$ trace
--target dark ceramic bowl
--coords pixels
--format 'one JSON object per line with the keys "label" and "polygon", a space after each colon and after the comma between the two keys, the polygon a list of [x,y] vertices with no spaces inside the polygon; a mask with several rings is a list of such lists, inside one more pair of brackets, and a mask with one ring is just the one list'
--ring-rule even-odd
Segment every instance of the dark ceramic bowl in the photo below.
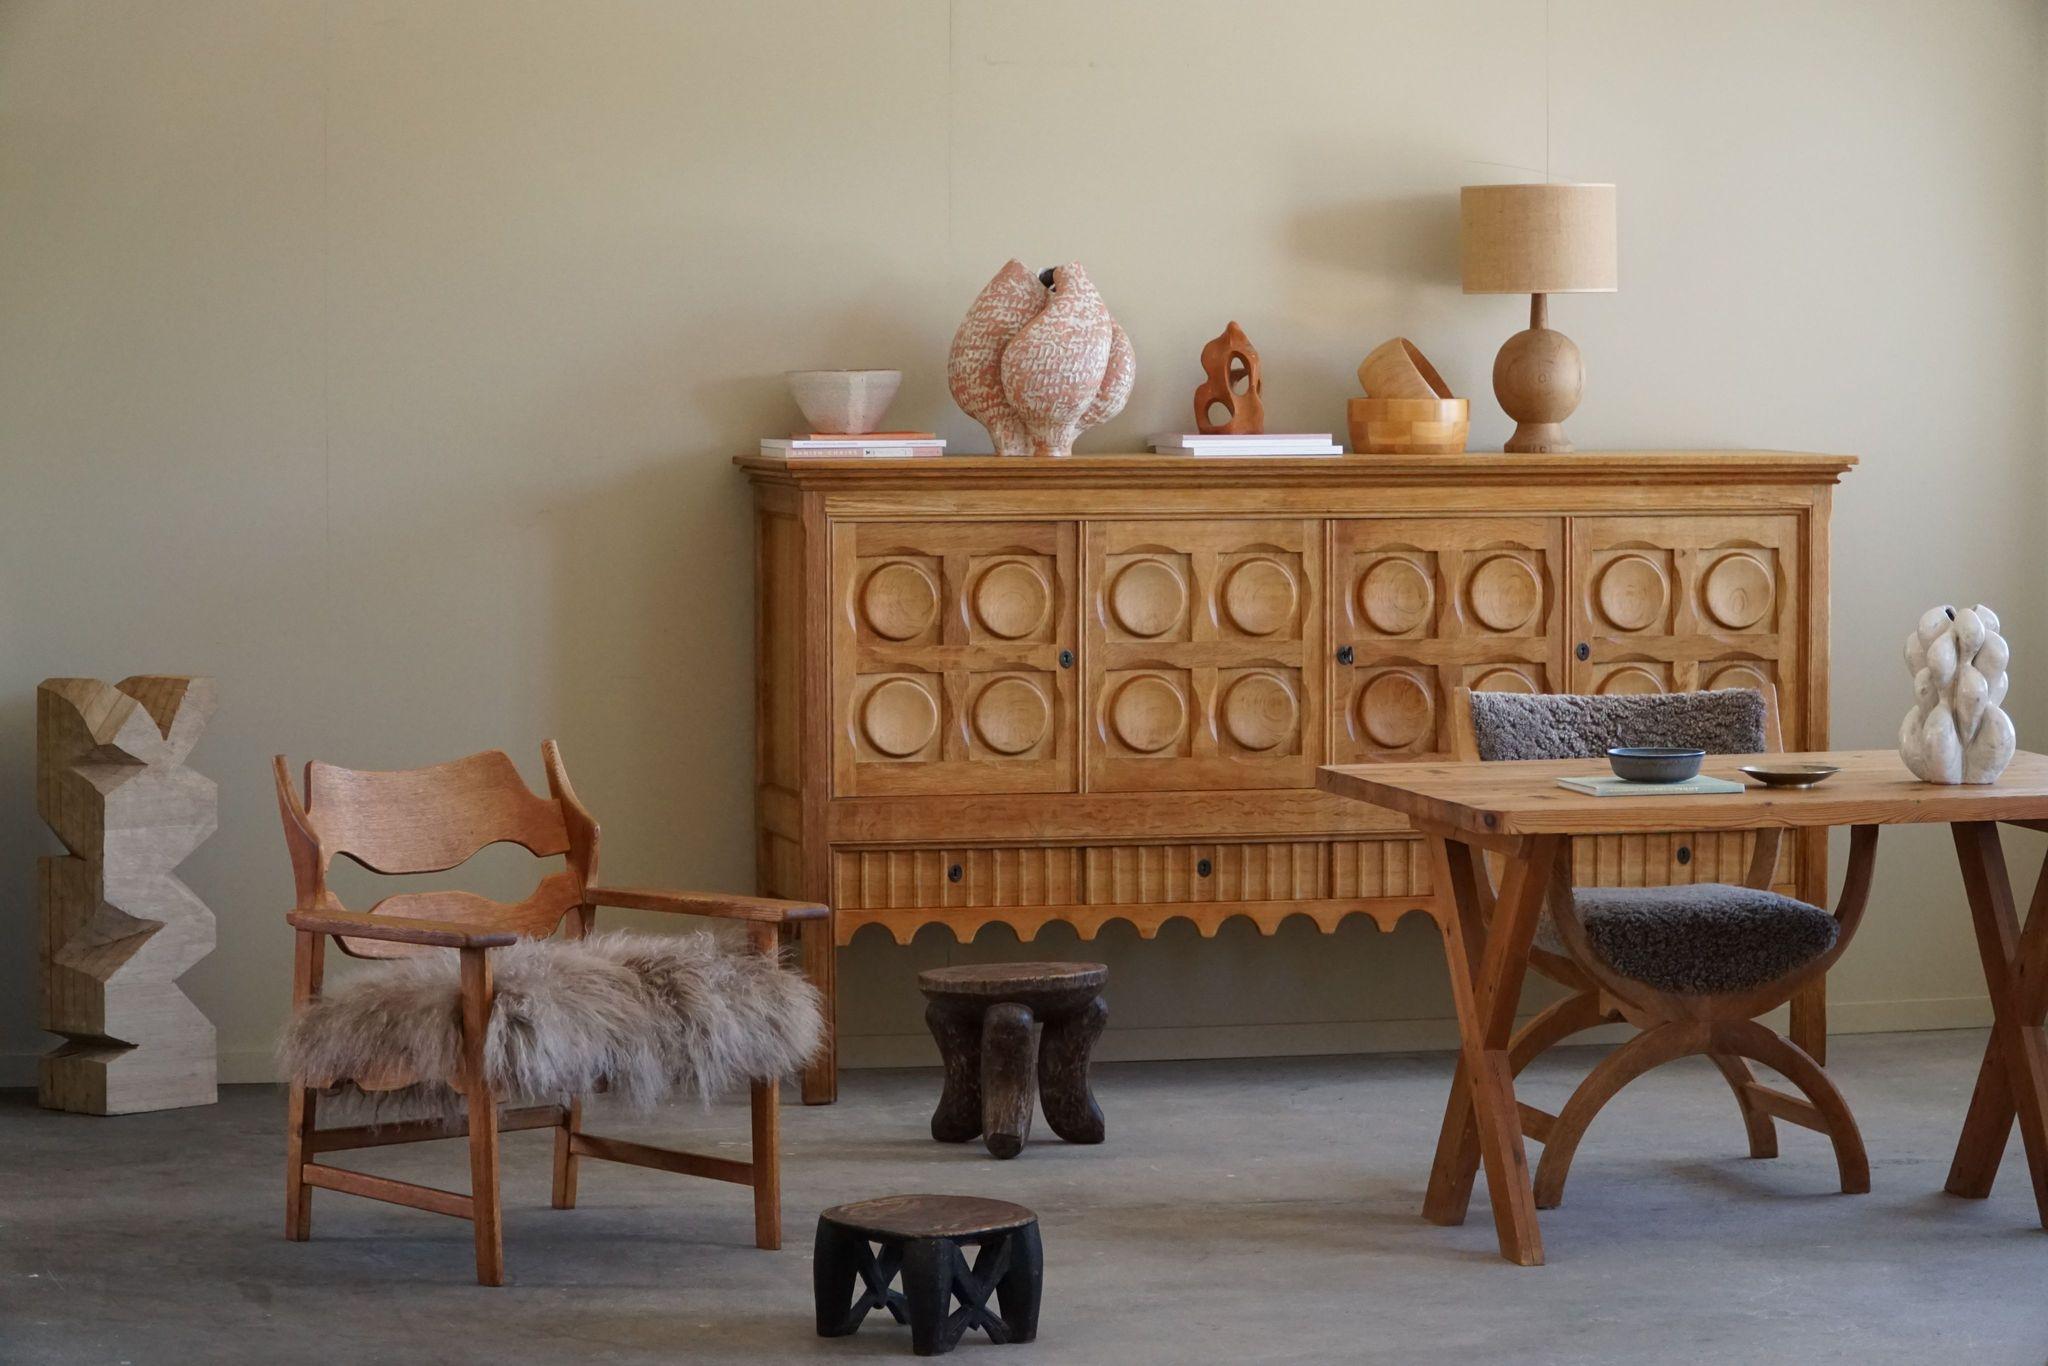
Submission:
{"label": "dark ceramic bowl", "polygon": [[1672,783],[1686,781],[1699,773],[1706,751],[1699,749],[1656,747],[1615,747],[1607,752],[1614,775],[1627,781],[1649,783]]}

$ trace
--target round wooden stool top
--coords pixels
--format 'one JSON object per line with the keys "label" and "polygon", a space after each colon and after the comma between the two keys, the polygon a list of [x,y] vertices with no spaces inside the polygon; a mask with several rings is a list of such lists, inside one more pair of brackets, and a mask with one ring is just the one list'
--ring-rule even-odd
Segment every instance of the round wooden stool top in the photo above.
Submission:
{"label": "round wooden stool top", "polygon": [[982,1237],[1017,1229],[1035,1222],[1037,1216],[1025,1207],[1005,1201],[973,1196],[913,1194],[878,1198],[829,1208],[820,1216],[823,1221],[881,1241],[926,1238],[964,1239]]}
{"label": "round wooden stool top", "polygon": [[1032,962],[1016,963],[957,965],[926,970],[918,975],[919,989],[929,998],[951,1002],[977,1002],[985,1005],[1013,1001],[1030,1007],[1037,1012],[1059,1011],[1084,1005],[1101,992],[1109,977],[1106,965],[1096,963]]}

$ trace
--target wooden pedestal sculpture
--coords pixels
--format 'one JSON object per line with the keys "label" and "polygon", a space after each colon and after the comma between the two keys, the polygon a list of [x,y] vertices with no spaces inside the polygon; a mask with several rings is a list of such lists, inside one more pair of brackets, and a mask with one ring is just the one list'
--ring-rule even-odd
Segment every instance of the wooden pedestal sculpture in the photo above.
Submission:
{"label": "wooden pedestal sculpture", "polygon": [[67,1040],[40,1061],[39,1100],[47,1108],[95,1114],[117,1114],[213,1103],[218,1094],[214,1027],[177,986],[178,978],[215,947],[214,916],[173,871],[217,826],[217,786],[183,764],[215,706],[215,687],[211,679],[137,675],[112,686],[96,679],[47,679],[38,690],[37,790],[38,812],[71,852],[40,859],[39,897],[42,916],[42,1026]]}

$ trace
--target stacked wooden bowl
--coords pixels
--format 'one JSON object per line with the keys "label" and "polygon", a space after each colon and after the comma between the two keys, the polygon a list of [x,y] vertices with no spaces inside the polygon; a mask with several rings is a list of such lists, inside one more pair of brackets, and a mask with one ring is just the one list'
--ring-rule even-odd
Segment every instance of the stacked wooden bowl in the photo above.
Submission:
{"label": "stacked wooden bowl", "polygon": [[1447,454],[1464,452],[1469,430],[1469,404],[1467,399],[1455,398],[1437,371],[1409,340],[1397,337],[1374,349],[1359,366],[1358,377],[1367,397],[1351,399],[1348,405],[1349,436],[1354,454]]}

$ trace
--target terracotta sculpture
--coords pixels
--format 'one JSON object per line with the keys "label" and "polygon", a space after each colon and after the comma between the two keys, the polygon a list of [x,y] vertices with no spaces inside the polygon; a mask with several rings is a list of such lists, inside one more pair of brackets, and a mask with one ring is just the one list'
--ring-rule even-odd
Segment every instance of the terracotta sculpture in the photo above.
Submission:
{"label": "terracotta sculpture", "polygon": [[[1258,354],[1234,319],[1221,334],[1204,345],[1200,357],[1206,378],[1195,390],[1194,401],[1197,431],[1207,434],[1261,434],[1265,430]],[[1209,415],[1214,408],[1221,407],[1225,418],[1219,422]]]}
{"label": "terracotta sculpture", "polygon": [[1034,275],[1013,259],[980,292],[956,333],[948,362],[949,387],[959,407],[989,430],[998,456],[1065,457],[1081,431],[1117,415],[1128,399],[1136,372],[1130,343],[1077,262]]}
{"label": "terracotta sculpture", "polygon": [[2015,729],[2000,705],[2009,688],[2006,670],[2009,654],[1996,614],[1981,604],[1971,610],[1945,606],[1929,609],[1906,641],[1905,659],[1914,677],[1915,705],[1901,723],[1900,754],[1909,770],[1924,781],[1945,784],[1994,783],[2014,755]]}

